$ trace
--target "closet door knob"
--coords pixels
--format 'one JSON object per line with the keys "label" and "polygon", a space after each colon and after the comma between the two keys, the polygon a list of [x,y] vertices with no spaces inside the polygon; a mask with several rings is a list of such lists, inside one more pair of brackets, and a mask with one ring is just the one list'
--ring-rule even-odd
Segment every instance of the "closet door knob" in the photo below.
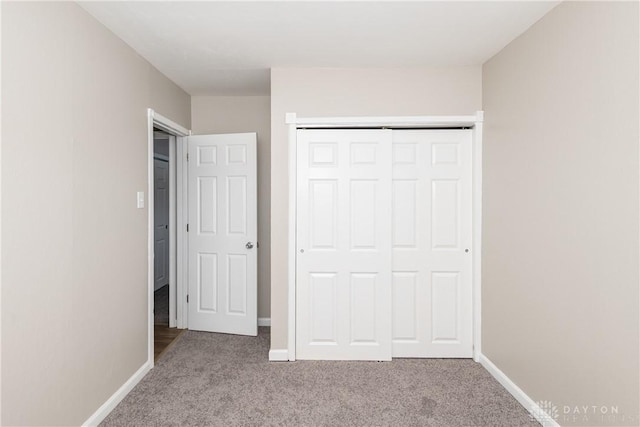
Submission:
{"label": "closet door knob", "polygon": [[252,249],[254,245],[253,244],[252,242],[247,242],[245,246],[246,246],[247,249]]}

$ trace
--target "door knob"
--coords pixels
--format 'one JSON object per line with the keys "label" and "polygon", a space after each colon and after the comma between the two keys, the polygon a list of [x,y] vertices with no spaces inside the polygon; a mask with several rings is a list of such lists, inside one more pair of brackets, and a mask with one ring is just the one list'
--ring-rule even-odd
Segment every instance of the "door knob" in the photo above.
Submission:
{"label": "door knob", "polygon": [[252,249],[254,245],[253,244],[252,242],[247,242],[245,246],[246,246],[247,249]]}

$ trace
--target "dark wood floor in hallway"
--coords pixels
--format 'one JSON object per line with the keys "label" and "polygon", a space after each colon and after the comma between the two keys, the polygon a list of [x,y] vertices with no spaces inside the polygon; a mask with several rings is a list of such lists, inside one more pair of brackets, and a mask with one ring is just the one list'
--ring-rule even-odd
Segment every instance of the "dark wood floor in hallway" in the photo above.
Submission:
{"label": "dark wood floor in hallway", "polygon": [[180,336],[184,331],[184,329],[170,328],[165,324],[154,324],[154,362],[157,362],[161,355],[172,346],[178,336]]}
{"label": "dark wood floor in hallway", "polygon": [[172,344],[175,340],[184,330],[175,328],[169,328],[169,286],[165,285],[154,292],[154,360],[156,363],[159,358]]}

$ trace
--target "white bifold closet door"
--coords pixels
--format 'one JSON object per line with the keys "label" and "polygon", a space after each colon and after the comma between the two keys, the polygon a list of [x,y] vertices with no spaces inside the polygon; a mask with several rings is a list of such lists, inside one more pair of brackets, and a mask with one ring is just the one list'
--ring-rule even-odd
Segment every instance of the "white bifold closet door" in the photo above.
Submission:
{"label": "white bifold closet door", "polygon": [[471,224],[471,148],[472,134],[470,130],[300,130],[297,135],[296,350],[298,359],[388,360],[392,357],[472,357]]}
{"label": "white bifold closet door", "polygon": [[392,148],[391,130],[299,130],[297,136],[297,196],[296,347],[297,357],[301,359],[352,360],[391,360],[391,158]]}
{"label": "white bifold closet door", "polygon": [[392,288],[393,300],[392,317],[393,357],[472,357],[472,312],[471,263],[472,212],[471,208],[472,136],[471,130],[399,130],[393,132],[393,229],[392,233],[393,257]]}

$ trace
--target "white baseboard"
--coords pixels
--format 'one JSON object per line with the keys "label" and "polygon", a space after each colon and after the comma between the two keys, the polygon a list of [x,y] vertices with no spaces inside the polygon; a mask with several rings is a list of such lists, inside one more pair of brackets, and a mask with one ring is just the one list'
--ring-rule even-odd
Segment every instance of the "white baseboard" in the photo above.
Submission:
{"label": "white baseboard", "polygon": [[503,372],[498,368],[482,353],[480,356],[480,363],[532,416],[544,427],[560,427],[560,425],[550,416],[520,388]]}
{"label": "white baseboard", "polygon": [[147,361],[144,365],[135,372],[111,397],[93,414],[81,425],[86,426],[98,426],[120,402],[141,380],[148,372],[152,369],[153,365],[151,361]]}
{"label": "white baseboard", "polygon": [[287,361],[289,360],[288,355],[288,350],[284,349],[271,349],[269,352],[269,361]]}
{"label": "white baseboard", "polygon": [[270,327],[271,325],[271,318],[258,318],[258,326],[265,326]]}

